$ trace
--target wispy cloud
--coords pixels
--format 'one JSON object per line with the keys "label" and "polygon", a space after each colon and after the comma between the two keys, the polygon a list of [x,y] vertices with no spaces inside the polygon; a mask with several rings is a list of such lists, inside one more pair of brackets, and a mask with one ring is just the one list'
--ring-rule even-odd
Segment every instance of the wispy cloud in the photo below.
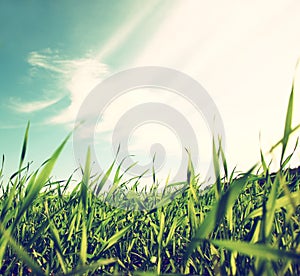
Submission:
{"label": "wispy cloud", "polygon": [[68,64],[66,64],[64,60],[60,58],[57,51],[53,51],[52,49],[48,48],[41,51],[34,51],[29,53],[27,61],[32,67],[31,72],[34,76],[34,74],[37,70],[38,69],[43,69],[57,73],[61,73],[63,74],[67,73],[67,70]]}
{"label": "wispy cloud", "polygon": [[91,57],[93,56],[89,56],[84,58],[71,60],[65,60],[64,63],[67,67],[67,71],[65,74],[65,87],[69,92],[69,97],[71,101],[70,105],[60,113],[51,118],[49,122],[55,124],[63,124],[70,123],[74,121],[81,105],[85,97],[86,97],[93,87],[97,85],[109,71],[108,66],[102,63],[98,59]]}
{"label": "wispy cloud", "polygon": [[[44,70],[48,73],[56,74],[57,80],[56,85],[62,90],[68,90],[69,94],[69,98],[71,102],[69,106],[47,120],[47,123],[54,124],[65,124],[73,122],[79,109],[81,104],[86,96],[94,86],[100,82],[103,77],[108,71],[108,67],[104,64],[94,55],[90,53],[81,58],[74,59],[66,58],[59,53],[59,51],[47,48],[40,51],[35,51],[30,53],[27,60],[31,67],[31,76],[35,78],[40,70]],[[11,105],[14,109],[25,113],[37,111],[56,103],[61,98],[54,97],[56,98],[43,101],[36,101],[26,102],[13,99]]]}
{"label": "wispy cloud", "polygon": [[42,110],[58,102],[61,98],[52,99],[48,100],[37,101],[25,102],[17,98],[11,98],[10,101],[10,108],[14,110],[15,111],[22,113],[29,113]]}

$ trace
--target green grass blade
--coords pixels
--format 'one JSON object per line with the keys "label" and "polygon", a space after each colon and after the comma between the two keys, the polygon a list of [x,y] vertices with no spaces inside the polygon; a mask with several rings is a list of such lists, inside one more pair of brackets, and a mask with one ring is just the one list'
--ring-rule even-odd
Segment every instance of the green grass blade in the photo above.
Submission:
{"label": "green grass blade", "polygon": [[226,157],[223,149],[222,146],[221,140],[219,140],[219,146],[222,159],[223,165],[223,167],[225,174],[226,179],[228,179],[228,167]]}
{"label": "green grass blade", "polygon": [[198,228],[189,245],[188,246],[185,256],[185,261],[187,261],[189,257],[196,247],[201,243],[202,239],[207,238],[209,234],[213,231],[218,224],[220,220],[224,217],[226,213],[233,205],[241,191],[246,184],[249,176],[256,166],[255,164],[246,174],[239,178],[234,180],[230,187],[221,197],[219,201],[217,201],[205,218],[201,225]]}
{"label": "green grass blade", "polygon": [[256,257],[267,260],[271,260],[275,261],[283,259],[292,260],[290,261],[299,262],[300,260],[300,254],[295,252],[292,252],[276,249],[266,245],[260,244],[254,244],[246,242],[241,241],[221,240],[208,240],[208,241],[216,246],[232,251],[237,251],[242,254]]}
{"label": "green grass blade", "polygon": [[125,227],[119,231],[118,231],[112,236],[104,243],[100,252],[103,252],[107,250],[119,241],[128,231],[132,226],[130,225],[126,227]]}
{"label": "green grass blade", "polygon": [[177,217],[174,217],[173,221],[171,226],[167,237],[165,242],[163,244],[164,248],[165,247],[170,243],[172,238],[173,238],[175,231],[177,227],[177,221],[178,221]]}
{"label": "green grass blade", "polygon": [[67,273],[66,263],[64,258],[63,247],[61,241],[59,232],[54,224],[50,219],[50,217],[48,208],[48,204],[46,201],[44,204],[45,208],[45,212],[47,216],[49,228],[52,240],[54,244],[54,248],[58,259],[58,261],[64,273]]}
{"label": "green grass blade", "polygon": [[79,275],[83,275],[88,272],[91,272],[102,266],[108,265],[113,263],[117,262],[117,259],[115,258],[110,258],[108,259],[101,259],[91,264],[87,265],[83,265],[78,267],[70,272],[66,274],[59,274],[61,275],[70,276]]}
{"label": "green grass blade", "polygon": [[29,255],[21,245],[19,245],[11,235],[8,230],[5,230],[0,221],[0,231],[2,236],[7,240],[9,244],[20,259],[21,260],[25,263],[31,268],[33,273],[36,275],[45,275],[44,271],[40,268],[40,267]]}
{"label": "green grass blade", "polygon": [[107,181],[112,171],[116,161],[116,159],[115,159],[109,168],[106,172],[104,176],[102,177],[101,181],[97,184],[95,188],[96,188],[96,195],[100,195],[99,194],[101,191],[103,187]]}
{"label": "green grass blade", "polygon": [[272,226],[273,226],[276,207],[276,201],[278,193],[280,181],[283,181],[279,178],[281,178],[280,174],[277,174],[275,180],[271,186],[271,190],[266,204],[266,208],[267,218],[265,228],[265,236],[268,238],[271,234]]}
{"label": "green grass blade", "polygon": [[87,192],[89,185],[91,169],[90,165],[91,161],[91,154],[90,147],[88,147],[87,153],[85,166],[81,188],[81,199],[84,212],[84,214],[87,208]]}
{"label": "green grass blade", "polygon": [[28,122],[27,125],[23,141],[23,144],[21,154],[19,165],[19,169],[21,169],[22,166],[25,158],[27,146],[28,140],[28,136],[29,132],[30,122]]}
{"label": "green grass blade", "polygon": [[293,111],[294,93],[294,83],[293,81],[292,88],[290,95],[289,100],[286,117],[284,131],[284,133],[282,141],[282,151],[281,155],[280,164],[282,165],[285,152],[288,142],[291,133],[292,127],[292,119]]}
{"label": "green grass blade", "polygon": [[82,234],[81,238],[80,255],[81,263],[84,264],[86,264],[87,258],[87,250],[88,246],[87,241],[87,234],[86,223],[85,214],[83,214],[82,217]]}
{"label": "green grass blade", "polygon": [[[275,210],[281,211],[280,210],[280,208],[287,207],[290,205],[293,205],[293,203],[297,205],[299,205],[300,203],[300,194],[298,191],[290,194],[290,196],[287,195],[279,198],[276,201],[275,206]],[[262,207],[261,207],[252,211],[245,219],[246,220],[253,219],[262,215]]]}
{"label": "green grass blade", "polygon": [[15,221],[15,225],[17,223],[26,210],[30,205],[38,194],[49,178],[49,177],[56,162],[61,152],[69,138],[71,134],[70,133],[67,137],[57,149],[53,154],[37,177],[34,181],[30,187],[26,196],[19,209],[18,214]]}
{"label": "green grass blade", "polygon": [[219,156],[218,152],[219,152],[216,147],[215,140],[213,137],[213,159],[214,171],[216,179],[216,198],[219,199],[221,194],[221,186],[220,171]]}

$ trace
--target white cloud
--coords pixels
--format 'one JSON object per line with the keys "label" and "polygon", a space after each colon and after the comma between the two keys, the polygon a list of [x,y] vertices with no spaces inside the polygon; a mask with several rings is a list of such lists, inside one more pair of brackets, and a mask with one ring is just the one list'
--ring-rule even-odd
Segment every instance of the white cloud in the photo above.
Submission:
{"label": "white cloud", "polygon": [[11,98],[10,101],[10,108],[11,108],[16,111],[22,113],[29,113],[41,110],[46,108],[58,102],[61,98],[57,98],[55,99],[38,101],[24,102],[19,99],[15,98]]}
{"label": "white cloud", "polygon": [[30,52],[27,59],[28,63],[32,66],[31,71],[33,75],[37,70],[38,69],[43,69],[57,73],[66,74],[67,72],[67,67],[64,61],[59,57],[57,52],[48,48],[39,52],[37,51]]}
{"label": "white cloud", "polygon": [[[65,89],[69,91],[69,97],[71,101],[70,105],[65,109],[61,111],[58,115],[55,115],[48,120],[48,123],[53,124],[65,124],[72,123],[75,119],[80,106],[86,96],[96,84],[100,82],[102,78],[108,71],[108,67],[104,64],[94,55],[88,54],[84,57],[76,59],[67,59],[60,55],[59,52],[51,49],[43,49],[45,50],[31,52],[28,57],[28,62],[31,66],[31,72],[33,76],[41,69],[56,74],[60,86],[65,90]],[[48,106],[47,103],[51,104],[57,102],[56,98],[45,102],[34,101],[32,102],[18,104],[17,106],[21,112],[28,112],[42,109]]]}
{"label": "white cloud", "polygon": [[66,81],[65,86],[69,92],[71,103],[68,107],[59,114],[55,116],[50,119],[50,123],[57,124],[61,124],[72,123],[75,119],[81,105],[85,98],[92,89],[95,86],[102,80],[103,76],[109,72],[108,67],[97,59],[90,57],[85,58],[66,61],[63,62],[68,65],[68,71],[66,75]]}

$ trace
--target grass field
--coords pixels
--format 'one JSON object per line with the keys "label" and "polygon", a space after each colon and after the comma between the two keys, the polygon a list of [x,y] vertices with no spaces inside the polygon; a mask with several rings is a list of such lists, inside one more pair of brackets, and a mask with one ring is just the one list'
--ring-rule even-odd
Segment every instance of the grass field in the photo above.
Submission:
{"label": "grass field", "polygon": [[[184,274],[209,275],[300,275],[300,194],[299,190],[300,176],[296,170],[291,173],[288,169],[290,159],[298,147],[292,152],[286,152],[288,142],[290,137],[300,126],[292,128],[293,94],[292,88],[288,106],[283,137],[272,149],[281,147],[280,169],[274,174],[270,174],[269,168],[262,153],[260,162],[244,173],[236,174],[228,172],[225,156],[218,143],[213,143],[213,156],[215,168],[216,184],[200,192],[201,185],[191,163],[187,164],[187,181],[176,185],[168,184],[163,193],[157,191],[155,182],[150,190],[137,192],[139,178],[132,180],[136,182],[130,190],[126,189],[119,167],[115,168],[113,187],[107,193],[97,196],[87,187],[96,185],[101,188],[111,173],[111,168],[102,176],[91,175],[89,150],[87,157],[82,179],[76,186],[69,187],[72,177],[67,181],[57,182],[50,181],[51,172],[68,138],[64,141],[47,161],[36,172],[31,172],[29,165],[24,164],[27,145],[29,126],[26,131],[20,161],[16,173],[12,175],[8,183],[0,183],[0,274],[11,275],[97,275],[101,274],[130,275]],[[118,208],[114,207],[113,202],[118,202]],[[134,209],[128,209],[129,203]],[[3,171],[3,160],[0,175]]]}

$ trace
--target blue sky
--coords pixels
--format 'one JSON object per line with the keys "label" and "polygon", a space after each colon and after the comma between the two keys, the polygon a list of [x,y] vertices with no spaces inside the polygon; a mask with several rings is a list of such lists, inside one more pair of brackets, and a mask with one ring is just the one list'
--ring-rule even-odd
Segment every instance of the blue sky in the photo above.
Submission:
{"label": "blue sky", "polygon": [[[78,1],[51,2],[29,1],[25,3],[18,3],[10,1],[2,1],[0,11],[0,61],[0,94],[1,98],[0,113],[1,118],[0,127],[1,137],[0,152],[5,154],[7,173],[11,173],[17,166],[24,130],[28,121],[31,123],[28,161],[34,161],[34,167],[39,166],[59,144],[71,129],[77,112],[70,114],[65,112],[72,103],[72,92],[68,86],[77,86],[78,82],[72,83],[71,79],[78,76],[87,75],[82,81],[84,87],[86,82],[87,90],[85,94],[106,75],[126,66],[138,50],[145,46],[148,37],[155,29],[158,21],[164,17],[163,13],[172,5],[171,1],[166,1],[154,12],[158,1],[152,1],[148,4],[131,0],[129,1],[90,1],[86,3]],[[74,161],[71,142],[61,158],[56,171],[58,175],[68,175],[78,165]],[[79,89],[78,93],[83,92]]]}
{"label": "blue sky", "polygon": [[[112,74],[131,67],[153,65],[170,67],[186,73],[201,83],[212,97],[219,109],[225,126],[227,142],[226,150],[231,167],[246,169],[259,159],[259,132],[262,136],[261,145],[265,151],[280,138],[283,128],[285,112],[296,63],[300,55],[300,1],[228,1],[224,4],[217,1],[152,1],[124,0],[120,1],[25,1],[0,1],[0,14],[0,153],[5,154],[7,175],[17,169],[23,135],[27,121],[31,122],[27,160],[33,160],[35,168],[48,157],[72,128],[77,112],[85,97],[94,86]],[[108,109],[111,115],[103,122],[102,129],[98,134],[102,161],[106,166],[112,158],[108,140],[102,138],[105,133],[112,131],[112,127],[124,110],[138,104],[143,100],[132,94],[111,105]],[[178,146],[175,138],[171,139],[161,127],[152,125],[137,133],[131,148],[144,161],[143,149],[157,139],[148,133],[160,133],[159,138],[166,142],[172,157],[167,172],[175,163]],[[77,165],[73,156],[72,140],[69,142],[54,173],[59,177],[66,177]],[[190,108],[179,99],[174,99],[173,106],[181,106],[181,111],[194,123],[195,129],[200,126],[199,132],[205,132],[205,124],[188,112]],[[143,98],[144,102],[154,98],[167,102],[170,96],[144,90]],[[209,137],[207,133],[202,146],[203,164],[209,163]],[[300,123],[299,92],[296,84],[294,122]]]}

